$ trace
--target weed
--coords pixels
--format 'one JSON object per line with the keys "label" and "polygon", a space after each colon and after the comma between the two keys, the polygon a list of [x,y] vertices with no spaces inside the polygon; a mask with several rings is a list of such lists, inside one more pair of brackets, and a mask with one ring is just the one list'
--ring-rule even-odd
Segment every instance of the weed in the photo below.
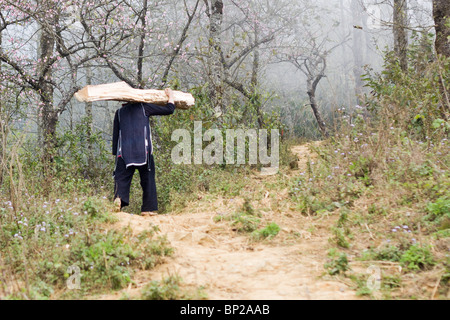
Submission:
{"label": "weed", "polygon": [[242,213],[238,213],[233,216],[231,224],[237,232],[249,233],[255,231],[259,226],[261,221],[260,219],[253,216]]}
{"label": "weed", "polygon": [[401,264],[410,270],[416,271],[424,270],[436,264],[431,253],[427,247],[421,247],[417,245],[412,245],[408,250],[404,252],[400,259]]}
{"label": "weed", "polygon": [[279,233],[280,229],[280,228],[276,223],[272,222],[264,228],[259,230],[253,231],[251,235],[252,239],[259,240],[266,239],[266,238],[270,239],[274,237]]}
{"label": "weed", "polygon": [[428,214],[424,219],[427,221],[432,221],[436,225],[438,230],[445,230],[450,228],[450,199],[446,197],[440,197],[434,202],[429,202],[426,206],[426,210]]}
{"label": "weed", "polygon": [[141,291],[141,300],[190,300],[194,299],[197,300],[206,299],[207,297],[204,291],[204,287],[200,287],[195,290],[185,290],[181,288],[182,280],[180,276],[176,275],[171,275],[161,281],[152,281],[145,286]]}
{"label": "weed", "polygon": [[97,198],[93,197],[89,197],[84,203],[82,209],[85,213],[89,214],[92,217],[96,219],[100,222],[104,222],[111,223],[117,222],[117,218],[110,214],[112,210],[106,210],[104,202]]}
{"label": "weed", "polygon": [[348,248],[350,247],[350,243],[348,241],[345,236],[346,231],[342,228],[337,227],[333,227],[332,229],[333,237],[328,240],[333,243],[334,243],[340,247],[344,248]]}
{"label": "weed", "polygon": [[381,286],[382,289],[387,290],[391,290],[395,289],[400,288],[402,284],[402,280],[401,277],[393,275],[392,276],[388,275],[382,277]]}
{"label": "weed", "polygon": [[329,259],[327,263],[325,263],[324,267],[330,275],[337,275],[342,273],[343,274],[350,269],[348,262],[347,255],[344,253],[338,253],[334,250],[330,250],[328,254]]}
{"label": "weed", "polygon": [[387,211],[385,208],[374,203],[368,207],[368,214],[371,215],[377,216],[380,215],[384,216],[387,215]]}
{"label": "weed", "polygon": [[386,245],[382,247],[375,250],[371,249],[367,251],[363,254],[362,260],[370,260],[389,261],[396,262],[400,261],[401,257],[403,253],[402,252],[398,247],[391,245]]}
{"label": "weed", "polygon": [[146,300],[179,300],[183,298],[183,294],[180,288],[181,278],[178,276],[170,276],[160,281],[152,281],[143,288],[142,292],[141,299]]}
{"label": "weed", "polygon": [[215,216],[213,220],[216,222],[224,221],[230,221],[230,223],[233,228],[233,230],[242,233],[249,233],[253,232],[258,229],[261,222],[260,215],[252,206],[249,199],[246,198],[239,212],[235,213],[231,215],[222,215],[220,214]]}
{"label": "weed", "polygon": [[247,198],[245,198],[242,207],[241,211],[248,215],[255,215],[255,211],[251,204],[250,200]]}

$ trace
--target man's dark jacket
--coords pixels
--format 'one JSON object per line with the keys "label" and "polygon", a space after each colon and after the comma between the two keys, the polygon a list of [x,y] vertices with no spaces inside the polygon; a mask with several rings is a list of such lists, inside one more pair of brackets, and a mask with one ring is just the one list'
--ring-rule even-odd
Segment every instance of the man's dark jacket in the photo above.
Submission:
{"label": "man's dark jacket", "polygon": [[127,103],[115,112],[113,134],[112,153],[118,157],[122,157],[127,167],[132,166],[139,166],[147,164],[149,154],[153,154],[153,148],[149,123],[149,116],[158,115],[172,115],[175,109],[175,105],[171,103],[164,106],[146,103]]}

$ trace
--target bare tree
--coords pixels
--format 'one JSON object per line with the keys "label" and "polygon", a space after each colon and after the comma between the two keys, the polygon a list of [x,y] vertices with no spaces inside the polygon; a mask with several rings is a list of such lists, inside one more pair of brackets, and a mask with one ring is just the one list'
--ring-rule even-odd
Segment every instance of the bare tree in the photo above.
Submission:
{"label": "bare tree", "polygon": [[309,96],[310,105],[315,117],[320,131],[324,137],[329,137],[329,131],[321,113],[319,104],[317,103],[316,93],[318,85],[322,79],[326,77],[327,62],[327,58],[332,51],[344,43],[337,44],[329,49],[326,49],[327,38],[321,41],[317,41],[314,37],[310,37],[308,41],[311,45],[306,51],[303,47],[301,50],[297,50],[297,54],[289,54],[281,61],[286,61],[291,63],[306,76],[306,83],[308,98]]}
{"label": "bare tree", "polygon": [[325,73],[327,65],[327,56],[330,52],[320,50],[321,45],[317,46],[314,43],[314,48],[310,55],[303,55],[296,57],[292,57],[291,61],[297,68],[303,72],[306,77],[307,89],[307,93],[310,101],[310,105],[313,112],[322,135],[325,137],[329,137],[329,131],[320,111],[316,96],[317,87],[320,81],[326,76]]}
{"label": "bare tree", "polygon": [[335,41],[331,39],[336,29],[336,23],[317,23],[318,19],[318,12],[328,12],[327,19],[332,20],[333,13],[312,5],[306,10],[300,7],[300,12],[296,18],[299,24],[294,27],[294,34],[289,37],[285,40],[285,45],[281,53],[277,55],[278,62],[287,62],[295,66],[297,70],[301,71],[306,78],[306,91],[310,106],[312,110],[320,132],[324,137],[328,137],[330,133],[322,113],[317,97],[317,91],[319,83],[326,77],[329,56],[337,48],[345,44],[350,38],[350,34],[338,37],[340,41]]}
{"label": "bare tree", "polygon": [[[262,108],[263,104],[261,93],[259,91],[259,79],[260,63],[259,36],[258,27],[255,23],[254,30],[254,36],[253,41],[250,45],[254,48],[253,51],[252,63],[251,72],[251,77],[248,85],[244,85],[245,78],[244,81],[239,81],[236,77],[232,78],[228,70],[233,66],[229,64],[225,64],[226,70],[228,71],[225,81],[228,85],[241,93],[250,101],[256,112],[256,119],[259,128],[263,128],[264,124],[264,120]],[[270,41],[274,38],[269,38],[264,41]]]}
{"label": "bare tree", "polygon": [[244,112],[249,115],[256,114],[256,119],[250,120],[251,122],[255,120],[259,128],[262,128],[264,124],[263,108],[264,104],[264,99],[261,93],[261,89],[260,80],[262,71],[269,58],[268,49],[280,33],[288,23],[285,18],[285,13],[288,9],[285,2],[281,1],[275,2],[257,1],[244,1],[232,0],[234,15],[228,18],[228,24],[224,28],[228,40],[232,45],[222,44],[220,50],[224,74],[223,78],[223,82],[233,89],[241,93],[247,100],[253,111],[245,110]]}
{"label": "bare tree", "polygon": [[310,101],[310,105],[312,109],[316,119],[321,132],[324,137],[328,137],[329,133],[325,122],[322,117],[316,98],[316,94],[317,86],[321,79],[325,77],[325,71],[327,66],[326,61],[327,51],[314,57],[308,57],[303,60],[302,64],[299,64],[299,68],[307,77],[307,93],[309,97]]}

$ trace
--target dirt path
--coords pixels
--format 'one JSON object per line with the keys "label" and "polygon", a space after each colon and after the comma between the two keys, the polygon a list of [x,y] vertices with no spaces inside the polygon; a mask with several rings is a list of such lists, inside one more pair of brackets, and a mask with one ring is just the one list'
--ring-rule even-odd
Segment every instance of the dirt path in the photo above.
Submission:
{"label": "dirt path", "polygon": [[[188,205],[182,213],[174,215],[169,214],[152,217],[143,217],[126,213],[118,213],[119,221],[115,227],[131,226],[133,232],[139,233],[152,225],[158,225],[162,234],[166,234],[176,252],[165,263],[150,271],[138,273],[135,278],[136,285],[124,290],[131,297],[138,296],[142,287],[151,280],[160,280],[170,275],[178,274],[182,279],[185,286],[196,288],[202,286],[209,299],[233,300],[238,299],[356,299],[355,293],[347,284],[323,277],[326,254],[330,246],[328,242],[331,219],[315,219],[296,214],[294,209],[289,207],[287,189],[274,194],[259,188],[263,179],[276,179],[275,176],[262,177],[255,174],[250,180],[248,186],[252,192],[261,192],[266,195],[255,205],[270,208],[263,212],[263,218],[276,222],[283,230],[271,241],[251,242],[248,236],[238,234],[230,229],[229,222],[214,222],[214,216],[231,212],[241,205],[243,200],[238,197],[231,199],[219,198],[213,201],[204,199]],[[305,169],[307,159],[310,155],[309,144],[292,148],[299,158],[299,170],[289,174],[297,174]],[[100,299],[119,299],[124,291],[100,297]]]}

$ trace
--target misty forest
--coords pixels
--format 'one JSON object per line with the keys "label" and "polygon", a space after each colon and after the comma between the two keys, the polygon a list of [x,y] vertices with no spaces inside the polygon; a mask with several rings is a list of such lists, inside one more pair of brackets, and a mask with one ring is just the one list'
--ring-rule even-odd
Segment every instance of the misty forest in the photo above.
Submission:
{"label": "misty forest", "polygon": [[[450,179],[449,175],[450,87],[450,3],[446,0],[106,0],[0,0],[0,299],[15,300],[55,299],[196,300],[410,299],[443,300],[450,299]],[[176,108],[172,115],[148,117],[157,191],[158,215],[143,216],[141,205],[146,198],[141,170],[131,181],[129,205],[121,208],[115,204],[115,172],[119,157],[114,153],[115,112],[126,102],[115,100],[81,101],[74,95],[87,86],[118,83],[137,89],[181,91],[193,95],[196,103],[188,108]],[[235,129],[245,145],[244,163],[226,164],[214,150],[216,161],[193,162],[194,152],[187,154],[183,164],[172,160],[179,141],[172,136],[177,129],[185,129],[194,145],[194,134],[199,134],[203,154],[212,151],[211,145],[227,141],[226,149],[236,156],[240,149],[225,136]],[[277,170],[260,161],[250,162],[250,132],[268,132],[267,141],[258,136],[258,146],[279,157]]]}

